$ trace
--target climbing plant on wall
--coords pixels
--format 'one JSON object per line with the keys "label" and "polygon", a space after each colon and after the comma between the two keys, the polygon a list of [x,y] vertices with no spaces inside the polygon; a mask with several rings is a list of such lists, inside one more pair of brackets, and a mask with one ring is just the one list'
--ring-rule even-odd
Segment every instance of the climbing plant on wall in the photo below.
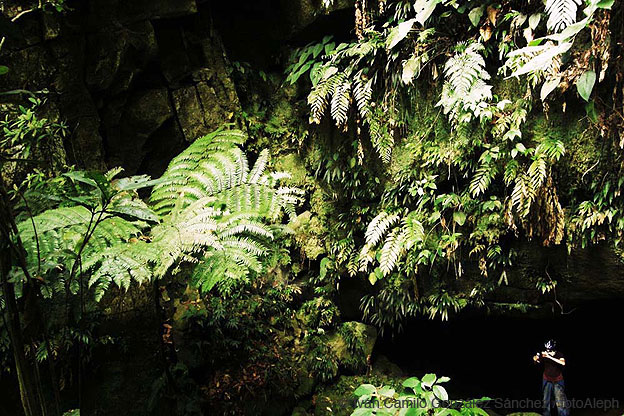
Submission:
{"label": "climbing plant on wall", "polygon": [[[351,253],[358,251],[359,272],[380,291],[363,299],[362,308],[367,316],[380,325],[396,326],[402,318],[419,312],[444,318],[469,304],[480,305],[486,293],[508,281],[508,272],[514,261],[513,241],[525,239],[547,246],[566,244],[570,248],[607,238],[618,244],[622,235],[619,214],[621,181],[614,183],[618,164],[599,164],[606,174],[599,184],[583,185],[584,191],[569,188],[561,179],[574,138],[544,134],[528,119],[529,114],[557,115],[552,104],[562,102],[587,116],[584,146],[594,147],[599,140],[621,154],[618,122],[608,121],[612,106],[619,106],[620,70],[613,62],[607,34],[613,2],[565,0],[548,2],[542,7],[524,2],[418,0],[389,2],[382,8],[361,3],[369,16],[354,42],[341,44],[325,55],[308,96],[311,123],[319,123],[327,117],[342,131],[354,130],[361,150],[370,144],[386,167],[380,209],[362,232],[360,247],[350,246]],[[455,289],[453,281],[475,267],[483,278],[469,291]],[[595,89],[613,87],[613,104],[597,99]],[[366,164],[372,156],[359,151],[357,164]],[[426,104],[432,94],[438,95],[434,106]]]}

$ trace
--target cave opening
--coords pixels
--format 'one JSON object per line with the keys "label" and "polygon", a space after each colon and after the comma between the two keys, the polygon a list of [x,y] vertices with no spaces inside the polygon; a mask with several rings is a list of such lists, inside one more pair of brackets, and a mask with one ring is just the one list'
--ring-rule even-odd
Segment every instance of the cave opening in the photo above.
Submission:
{"label": "cave opening", "polygon": [[[527,317],[489,316],[477,311],[463,313],[447,322],[419,319],[408,322],[402,333],[393,336],[386,334],[378,340],[375,355],[384,355],[399,366],[406,375],[420,377],[429,372],[451,377],[448,387],[450,398],[477,398],[484,397],[517,400],[527,399],[539,400],[541,396],[541,367],[533,363],[532,356],[543,349],[543,342],[549,338],[556,338],[567,363],[564,372],[567,398],[576,400],[599,399],[618,399],[620,410],[624,403],[624,396],[622,392],[621,375],[624,368],[621,352],[620,330],[616,323],[617,317],[621,315],[621,305],[618,300],[609,301],[603,300],[583,304],[566,314],[556,311],[551,317],[538,319]],[[597,409],[581,412],[587,414],[597,413]]]}

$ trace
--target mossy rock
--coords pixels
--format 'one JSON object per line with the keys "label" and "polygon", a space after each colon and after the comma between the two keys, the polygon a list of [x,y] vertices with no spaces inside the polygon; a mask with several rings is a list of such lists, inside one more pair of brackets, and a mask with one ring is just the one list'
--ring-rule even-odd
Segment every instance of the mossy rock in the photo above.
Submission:
{"label": "mossy rock", "polygon": [[373,364],[373,374],[383,375],[395,378],[399,378],[403,376],[403,372],[400,367],[396,364],[390,361],[390,359],[384,355],[379,355],[376,359]]}
{"label": "mossy rock", "polygon": [[324,235],[325,230],[320,220],[317,216],[313,216],[310,211],[305,211],[296,217],[291,226],[295,233],[295,239],[301,249],[302,253],[309,259],[314,260],[326,252],[324,241],[325,240]]}
{"label": "mossy rock", "polygon": [[368,359],[371,355],[377,338],[377,332],[374,326],[355,321],[343,323],[339,329],[329,335],[329,345],[336,356],[340,365],[352,371],[357,371],[366,366]]}

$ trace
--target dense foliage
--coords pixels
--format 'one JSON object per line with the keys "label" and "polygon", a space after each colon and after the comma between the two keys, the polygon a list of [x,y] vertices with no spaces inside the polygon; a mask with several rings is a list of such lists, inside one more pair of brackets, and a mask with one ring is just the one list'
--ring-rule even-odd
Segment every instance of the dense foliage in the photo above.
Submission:
{"label": "dense foliage", "polygon": [[[624,142],[623,6],[612,0],[497,1],[493,0],[355,0],[353,38],[311,31],[315,41],[274,58],[281,66],[258,69],[248,62],[224,62],[238,110],[218,115],[220,109],[199,100],[194,115],[205,132],[189,138],[178,114],[158,123],[149,139],[173,153],[164,159],[156,180],[145,174],[145,163],[132,168],[138,175],[124,176],[122,167],[91,169],[69,166],[70,155],[80,123],[63,121],[57,108],[67,97],[63,81],[36,92],[19,89],[0,92],[0,293],[0,374],[18,386],[25,416],[61,415],[68,409],[89,408],[84,386],[90,371],[103,373],[101,357],[131,357],[137,370],[150,370],[132,377],[150,393],[146,413],[205,415],[207,408],[222,414],[285,414],[292,410],[296,399],[320,410],[318,390],[343,381],[340,376],[369,377],[371,381],[357,388],[354,415],[409,414],[486,416],[480,408],[457,402],[451,409],[434,406],[432,400],[448,401],[444,378],[433,375],[377,383],[373,349],[378,334],[396,335],[412,317],[448,320],[467,307],[524,311],[536,305],[496,295],[515,279],[530,287],[536,300],[548,297],[564,311],[556,292],[560,279],[545,268],[518,272],[516,264],[524,249],[564,248],[568,253],[602,244],[621,256],[624,216],[622,167]],[[205,68],[182,77],[163,72],[133,72],[120,65],[127,82],[152,91],[164,77],[163,102],[178,111],[186,94],[223,98],[221,68]],[[31,16],[40,16],[48,36],[55,40],[55,24],[74,12],[64,0],[0,5],[1,48],[22,38],[17,24]],[[201,25],[172,11],[172,17],[141,21],[158,32],[150,42],[167,44],[169,32],[216,61],[225,50],[196,42],[188,27]],[[425,409],[386,412],[379,403],[423,400]],[[139,105],[124,93],[112,93],[111,106]],[[1,55],[0,78],[20,69]],[[324,0],[315,6],[328,13],[346,2]],[[167,128],[182,131],[183,142],[165,142]],[[131,40],[126,55],[145,46]],[[207,120],[213,111],[220,127],[216,130]],[[109,96],[97,90],[94,107]],[[148,66],[158,66],[150,48]],[[10,53],[29,53],[19,46]],[[143,108],[128,116],[140,118]],[[145,141],[140,131],[137,148]]]}
{"label": "dense foliage", "polygon": [[362,384],[353,392],[357,399],[357,404],[352,416],[391,415],[405,416],[425,414],[429,415],[448,414],[455,416],[484,416],[489,413],[479,407],[490,399],[486,397],[472,400],[456,400],[450,399],[448,393],[443,384],[449,381],[449,377],[438,377],[434,374],[430,373],[425,375],[420,379],[416,377],[410,377],[401,383],[402,391],[398,391],[393,387],[385,385],[377,387],[371,384]]}
{"label": "dense foliage", "polygon": [[[546,246],[566,245],[571,250],[607,239],[618,246],[622,231],[619,167],[621,162],[620,123],[614,120],[610,108],[618,105],[621,76],[611,58],[609,29],[611,2],[548,1],[545,7],[527,2],[464,2],[425,0],[368,3],[356,2],[367,18],[359,21],[358,39],[352,43],[311,45],[298,54],[299,64],[292,68],[291,79],[298,79],[305,68],[310,70],[311,90],[308,96],[311,123],[319,123],[326,115],[341,129],[352,132],[356,142],[346,158],[345,170],[372,162],[368,147],[375,149],[384,166],[382,190],[366,229],[350,229],[350,243],[334,246],[345,261],[334,261],[334,267],[354,275],[365,271],[378,290],[361,302],[365,314],[374,324],[396,328],[404,317],[422,313],[448,320],[449,313],[470,305],[481,305],[488,293],[506,282],[516,254],[515,241],[532,240]],[[582,130],[567,133],[557,125],[564,119],[559,107],[550,109],[552,103],[561,102],[568,117],[584,118]],[[469,290],[457,288],[456,279],[467,274],[471,280]],[[612,103],[595,91],[605,91],[613,90]],[[610,148],[617,156],[604,159]],[[474,280],[475,268],[483,278]],[[577,94],[566,91],[573,85]]]}

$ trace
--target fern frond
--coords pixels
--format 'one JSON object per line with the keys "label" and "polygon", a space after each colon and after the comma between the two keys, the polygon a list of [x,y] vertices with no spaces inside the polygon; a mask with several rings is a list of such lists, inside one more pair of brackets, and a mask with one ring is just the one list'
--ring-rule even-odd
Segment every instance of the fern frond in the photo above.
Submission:
{"label": "fern frond", "polygon": [[267,165],[269,154],[268,149],[264,149],[260,154],[253,168],[249,174],[246,181],[248,183],[257,183],[264,171]]}
{"label": "fern frond", "polygon": [[381,240],[389,228],[394,225],[399,221],[400,217],[395,214],[390,214],[386,212],[382,212],[376,216],[369,224],[366,231],[365,236],[367,246],[371,247],[375,247]]}
{"label": "fern frond", "polygon": [[331,101],[331,116],[335,121],[337,126],[343,126],[347,123],[348,115],[348,111],[350,106],[351,84],[349,80],[341,73],[337,75],[339,80],[333,94]]}
{"label": "fern frond", "polygon": [[546,0],[546,13],[548,14],[547,27],[550,31],[558,32],[573,24],[577,21],[577,14],[578,6],[582,5],[582,0]]}
{"label": "fern frond", "polygon": [[492,180],[495,176],[497,172],[494,165],[484,164],[478,168],[470,184],[469,189],[471,194],[475,197],[481,194],[485,193],[490,184]]}
{"label": "fern frond", "polygon": [[436,105],[443,107],[444,113],[448,115],[450,120],[455,123],[463,116],[468,114],[469,119],[478,115],[481,105],[492,98],[491,86],[486,83],[490,76],[485,67],[485,61],[480,52],[485,48],[479,43],[473,43],[467,46],[463,44],[457,45],[458,52],[446,62],[444,72],[446,81],[444,85],[440,101]]}
{"label": "fern frond", "polygon": [[336,88],[342,80],[341,76],[344,76],[340,73],[335,73],[335,74],[322,78],[312,89],[308,97],[308,103],[311,109],[311,122],[319,124],[326,110],[329,103],[328,98],[333,96]]}
{"label": "fern frond", "polygon": [[381,250],[380,263],[379,267],[383,275],[387,277],[395,267],[402,254],[404,244],[407,234],[406,230],[397,227],[388,235]]}
{"label": "fern frond", "polygon": [[368,115],[372,96],[372,80],[367,80],[363,79],[361,71],[355,78],[353,85],[353,94],[360,116],[364,119],[366,119]]}

